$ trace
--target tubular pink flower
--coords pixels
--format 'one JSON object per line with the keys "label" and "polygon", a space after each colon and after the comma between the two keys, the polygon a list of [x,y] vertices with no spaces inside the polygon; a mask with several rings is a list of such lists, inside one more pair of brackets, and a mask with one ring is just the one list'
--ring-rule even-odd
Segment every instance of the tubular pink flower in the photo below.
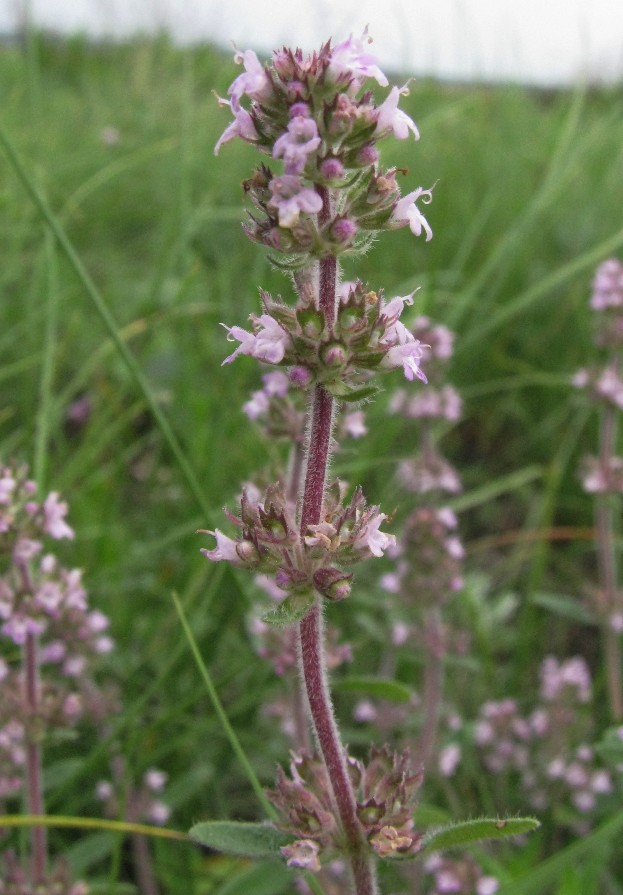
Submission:
{"label": "tubular pink flower", "polygon": [[384,87],[388,85],[388,80],[377,64],[376,58],[366,51],[365,43],[371,43],[366,26],[361,38],[357,39],[351,34],[348,39],[335,46],[332,51],[328,74],[335,80],[342,78],[355,81],[358,87],[365,79],[370,77],[375,79],[379,85]]}
{"label": "tubular pink flower", "polygon": [[282,854],[287,860],[287,866],[300,868],[308,870],[312,872],[320,872],[321,866],[318,855],[320,849],[318,843],[312,840],[306,839],[295,840],[291,845],[282,847],[280,850]]}
{"label": "tubular pink flower", "polygon": [[268,98],[272,92],[272,83],[253,49],[235,53],[234,59],[237,64],[243,63],[245,71],[236,78],[228,89],[231,99],[232,108],[236,113],[240,108],[240,99],[245,95],[252,99],[260,102]]}
{"label": "tubular pink flower", "polygon": [[45,532],[55,539],[61,539],[65,538],[70,539],[74,539],[74,532],[66,522],[64,518],[67,514],[68,508],[66,503],[59,500],[58,492],[51,492],[46,499],[43,505],[44,516],[43,529]]}
{"label": "tubular pink flower", "polygon": [[276,140],[273,149],[273,158],[284,158],[286,173],[295,175],[301,173],[305,167],[309,155],[316,151],[321,142],[316,123],[313,119],[301,116],[296,116],[289,122],[287,131]]}
{"label": "tubular pink flower", "polygon": [[236,542],[224,534],[217,528],[214,532],[208,531],[207,533],[212,534],[216,540],[216,547],[211,550],[204,548],[199,551],[210,560],[215,562],[222,561],[229,561],[233,563],[240,563],[240,558],[236,549]]}
{"label": "tubular pink flower", "polygon": [[318,213],[322,207],[322,199],[314,189],[305,186],[297,176],[292,174],[285,174],[271,179],[270,186],[272,196],[267,204],[268,208],[278,212],[280,227],[291,228],[297,223],[301,211],[309,213]]}
{"label": "tubular pink flower", "polygon": [[245,402],[242,408],[244,412],[251,421],[258,419],[262,415],[267,412],[269,405],[269,396],[262,390],[258,390],[253,393],[249,401]]}
{"label": "tubular pink flower", "polygon": [[389,345],[389,349],[380,364],[382,368],[394,369],[402,366],[406,378],[411,381],[417,378],[426,383],[426,376],[420,368],[418,363],[422,356],[422,350],[420,342],[416,340],[408,329],[397,319],[386,331],[381,344]]}
{"label": "tubular pink flower", "polygon": [[254,320],[259,325],[258,330],[255,334],[251,333],[237,326],[229,327],[225,324],[221,324],[228,332],[228,341],[237,340],[241,343],[236,350],[223,361],[222,365],[232,362],[238,355],[243,354],[252,356],[267,363],[280,363],[284,356],[289,340],[289,336],[269,314],[264,314]]}
{"label": "tubular pink flower", "polygon": [[377,513],[368,521],[359,537],[355,540],[354,544],[355,548],[362,549],[367,548],[375,557],[381,557],[386,549],[396,544],[396,539],[394,535],[384,533],[379,530],[380,526],[384,520],[388,518],[386,514],[382,513]]}
{"label": "tubular pink flower", "polygon": [[404,309],[405,305],[413,305],[413,292],[403,297],[399,296],[395,297],[388,302],[382,309],[381,315],[383,319],[387,321],[389,325],[395,323],[401,316]]}
{"label": "tubular pink flower", "polygon": [[[251,115],[244,108],[240,107],[235,112],[234,120],[225,130],[219,139],[214,150],[214,156],[218,155],[220,148],[223,144],[232,140],[237,136],[248,142],[257,142],[259,136],[256,129]],[[224,104],[229,104],[226,100],[220,100]]]}
{"label": "tubular pink flower", "polygon": [[392,131],[394,136],[398,139],[407,139],[410,130],[417,141],[420,137],[418,129],[411,118],[398,108],[399,99],[401,95],[409,95],[408,85],[405,85],[401,88],[394,86],[384,102],[378,108],[378,115],[375,135],[380,136]]}
{"label": "tubular pink flower", "polygon": [[432,189],[426,190],[420,187],[418,189],[408,194],[399,200],[394,207],[390,221],[395,227],[399,228],[408,225],[413,233],[417,236],[421,235],[423,229],[426,233],[426,242],[432,238],[432,231],[426,219],[416,204],[417,201],[420,197],[425,204],[429,204],[432,200]]}

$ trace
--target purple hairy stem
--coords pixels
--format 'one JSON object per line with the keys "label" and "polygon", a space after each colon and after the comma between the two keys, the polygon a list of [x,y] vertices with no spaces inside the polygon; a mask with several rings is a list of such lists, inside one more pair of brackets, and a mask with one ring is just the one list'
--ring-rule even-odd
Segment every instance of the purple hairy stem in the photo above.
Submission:
{"label": "purple hairy stem", "polygon": [[[41,817],[44,813],[44,806],[41,768],[42,768],[41,748],[36,728],[39,698],[39,681],[37,647],[35,634],[28,634],[24,646],[24,693],[27,716],[31,722],[26,749],[26,780],[28,813]],[[47,837],[46,828],[42,826],[33,826],[30,831],[31,845],[31,866],[32,882],[34,886],[45,882],[47,863]]]}
{"label": "purple hairy stem", "polygon": [[[329,693],[323,639],[323,622],[320,597],[316,596],[314,604],[299,626],[299,659],[312,721],[320,751],[326,766],[336,805],[348,846],[355,895],[375,895],[378,891],[374,862],[369,853],[363,829],[357,816],[357,805],[347,766],[346,754],[341,742]],[[308,436],[307,461],[301,504],[300,536],[305,536],[308,526],[321,522],[329,460],[334,414],[334,399],[321,385],[317,385],[314,392]],[[319,261],[319,306],[329,326],[334,323],[336,311],[337,262],[333,255]],[[320,226],[330,218],[332,205],[326,188],[316,187],[324,203],[318,217]]]}
{"label": "purple hairy stem", "polygon": [[[24,703],[28,726],[26,750],[26,801],[28,812],[36,816],[43,816],[45,812],[43,795],[42,774],[42,761],[39,726],[38,721],[40,688],[37,639],[35,633],[27,633],[23,648],[24,694]],[[31,873],[33,886],[44,883],[47,870],[47,832],[45,826],[33,826],[30,831],[31,851]],[[17,561],[19,571],[21,587],[25,593],[33,593],[33,585],[27,562]]]}

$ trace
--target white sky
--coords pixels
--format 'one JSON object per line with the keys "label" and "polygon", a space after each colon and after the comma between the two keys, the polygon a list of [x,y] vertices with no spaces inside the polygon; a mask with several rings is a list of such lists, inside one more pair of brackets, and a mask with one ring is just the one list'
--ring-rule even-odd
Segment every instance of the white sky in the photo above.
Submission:
{"label": "white sky", "polygon": [[166,27],[180,41],[208,40],[266,51],[282,44],[297,44],[308,52],[330,36],[339,41],[352,31],[359,35],[367,23],[374,42],[373,50],[385,68],[444,77],[524,80],[544,84],[567,83],[586,77],[596,81],[623,79],[623,0],[0,0],[0,31],[12,30],[28,6],[36,24],[65,32],[80,30],[96,35],[119,36]]}

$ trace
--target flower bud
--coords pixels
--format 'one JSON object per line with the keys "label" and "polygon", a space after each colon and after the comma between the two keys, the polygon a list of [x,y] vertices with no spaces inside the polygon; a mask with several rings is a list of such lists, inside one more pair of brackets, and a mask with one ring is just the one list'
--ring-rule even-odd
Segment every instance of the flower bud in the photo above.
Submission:
{"label": "flower bud", "polygon": [[324,346],[321,352],[322,361],[325,365],[331,367],[340,367],[345,365],[348,360],[348,352],[345,346],[338,342],[333,342]]}
{"label": "flower bud", "polygon": [[301,366],[296,366],[291,368],[289,375],[290,382],[295,386],[302,388],[306,388],[310,383],[313,377],[313,375],[308,368]]}
{"label": "flower bud", "polygon": [[337,218],[331,227],[330,232],[331,238],[337,242],[344,245],[351,243],[357,232],[357,226],[355,222],[347,218]]}
{"label": "flower bud", "polygon": [[371,166],[377,163],[380,156],[379,152],[371,142],[361,147],[356,157],[356,163],[363,167]]}
{"label": "flower bud", "polygon": [[325,319],[323,313],[312,307],[308,307],[297,310],[297,321],[303,334],[310,339],[317,339],[323,331],[325,326]]}
{"label": "flower bud", "polygon": [[327,158],[322,163],[320,167],[320,175],[326,180],[338,180],[344,175],[344,166],[340,160],[336,158]]}
{"label": "flower bud", "polygon": [[351,584],[353,576],[333,567],[324,567],[316,571],[313,576],[313,581],[314,585],[321,595],[332,601],[339,601],[349,596],[351,589]]}

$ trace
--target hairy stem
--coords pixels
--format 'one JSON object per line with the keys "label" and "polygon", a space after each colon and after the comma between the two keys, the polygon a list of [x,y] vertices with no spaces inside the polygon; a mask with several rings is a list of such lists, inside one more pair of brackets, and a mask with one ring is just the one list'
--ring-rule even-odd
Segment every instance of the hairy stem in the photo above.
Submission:
{"label": "hairy stem", "polygon": [[[346,754],[340,739],[328,687],[324,645],[321,600],[317,595],[314,605],[299,626],[299,659],[312,722],[319,748],[326,766],[335,802],[347,845],[355,895],[376,895],[378,891],[374,862],[369,853],[363,829],[357,816],[355,795],[348,771]],[[301,501],[301,536],[305,535],[309,525],[319,524],[322,517],[334,415],[334,398],[320,385],[316,385],[314,392],[308,429],[307,463]],[[330,327],[335,321],[336,307],[337,262],[331,255],[319,263],[319,305]],[[331,211],[328,190],[317,188],[323,200],[323,207],[319,215],[320,225],[329,218]]]}
{"label": "hairy stem", "polygon": [[[38,733],[39,677],[36,636],[28,633],[24,647],[24,694],[26,713],[29,720],[26,750],[26,798],[28,813],[32,815],[43,816],[45,812],[43,796],[41,747]],[[30,831],[31,851],[31,866],[32,882],[35,886],[45,881],[47,865],[47,832],[44,826],[32,826]]]}

